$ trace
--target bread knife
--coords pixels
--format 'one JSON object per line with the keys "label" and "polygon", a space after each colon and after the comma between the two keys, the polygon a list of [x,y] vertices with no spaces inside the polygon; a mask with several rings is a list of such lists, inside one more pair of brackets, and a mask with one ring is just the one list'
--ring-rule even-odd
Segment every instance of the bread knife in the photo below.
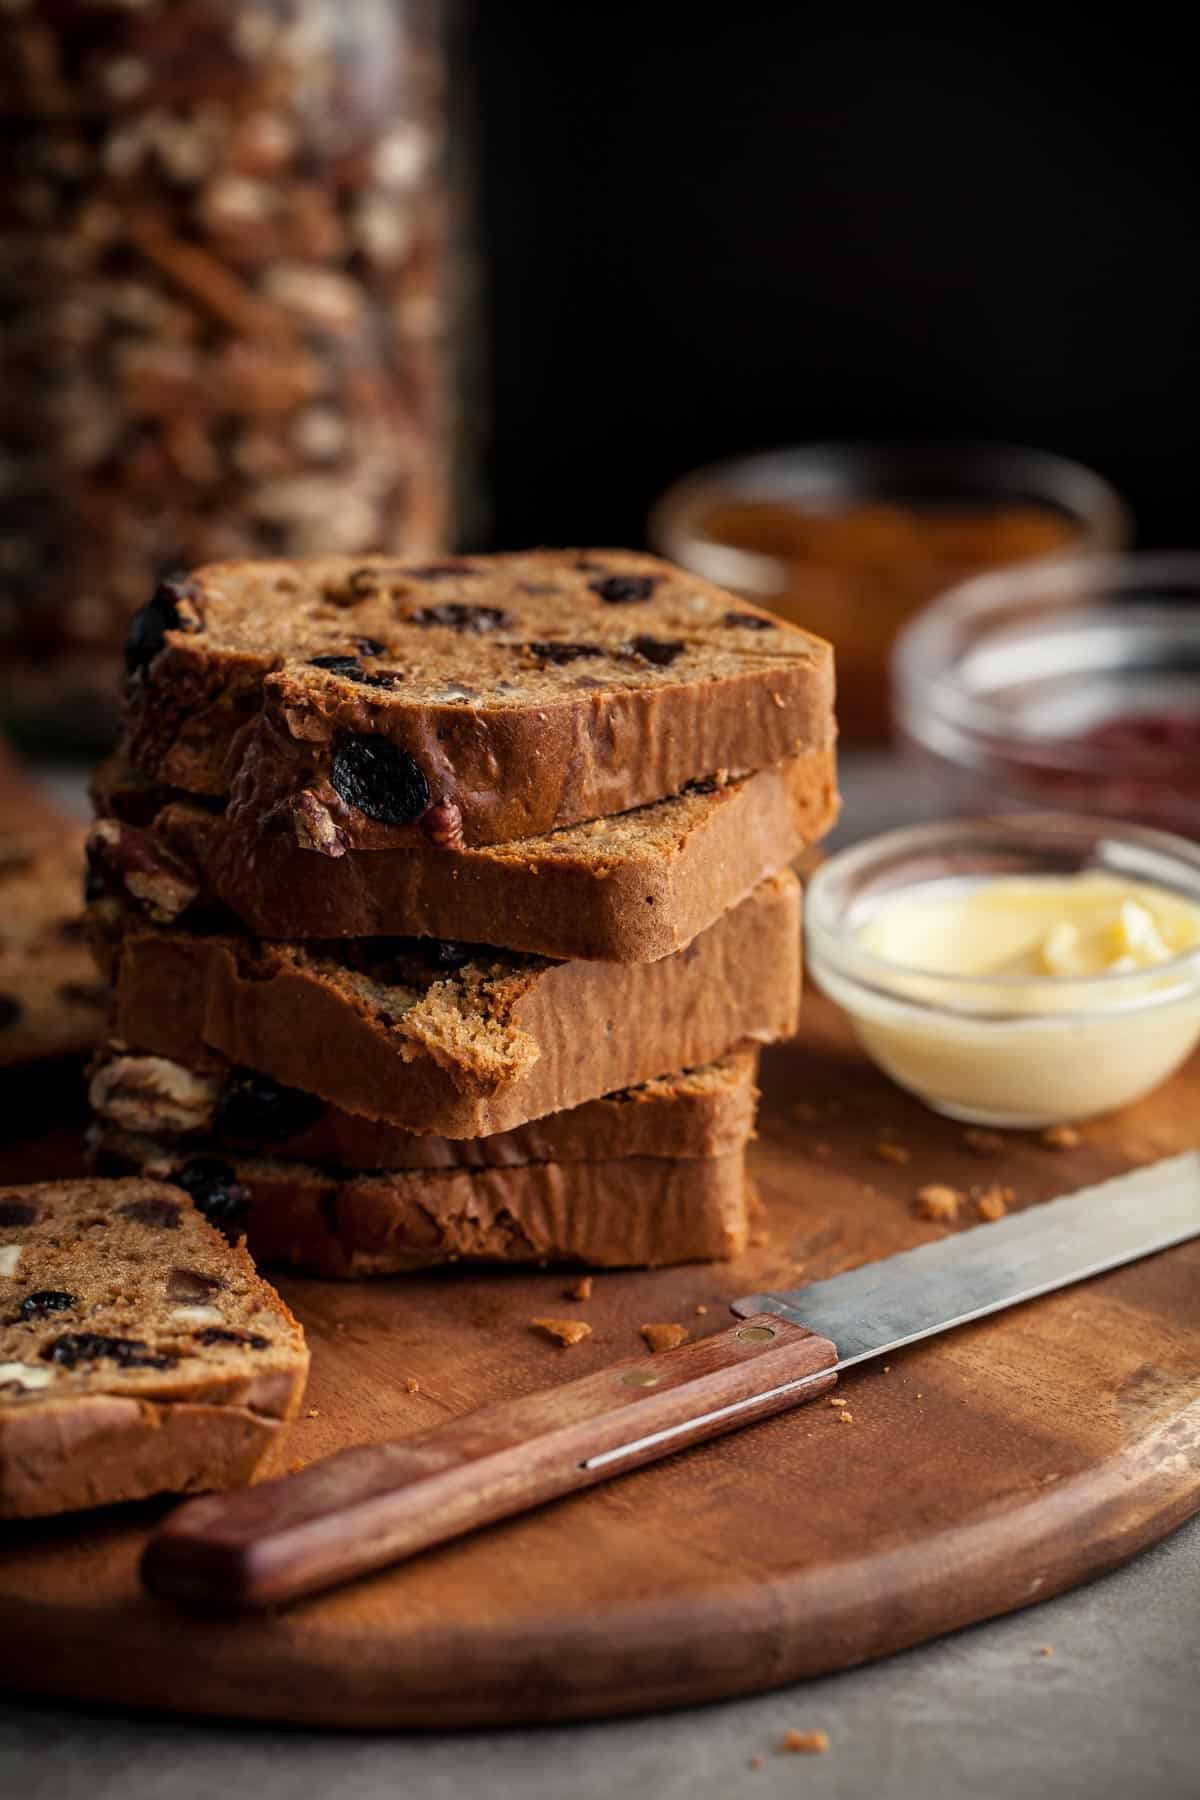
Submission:
{"label": "bread knife", "polygon": [[845,1369],[1200,1236],[1200,1153],[1192,1151],[793,1291],[762,1293],[732,1302],[737,1325],[653,1357],[644,1354],[521,1399],[489,1405],[404,1439],[346,1450],[294,1473],[244,1490],[190,1499],[169,1514],[147,1543],[140,1572],[150,1592],[204,1611],[275,1607],[377,1570],[429,1548],[824,1395]]}

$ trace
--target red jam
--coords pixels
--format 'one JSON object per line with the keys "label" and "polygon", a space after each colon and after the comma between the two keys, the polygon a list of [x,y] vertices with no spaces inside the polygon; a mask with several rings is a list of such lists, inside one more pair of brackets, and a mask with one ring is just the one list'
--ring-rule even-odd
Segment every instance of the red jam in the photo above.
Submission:
{"label": "red jam", "polygon": [[[1040,799],[1064,808],[1096,812],[1200,839],[1200,711],[1176,711],[1160,713],[1133,713],[1116,716],[1067,741],[1067,748],[1099,753],[1096,767],[1085,773],[1050,767],[1025,773],[1032,778]],[[1052,756],[1054,745],[1048,742],[1047,750]]]}
{"label": "red jam", "polygon": [[1132,714],[1120,716],[1093,728],[1076,741],[1084,746],[1112,750],[1196,758],[1195,779],[1200,783],[1200,713],[1180,712],[1163,714]]}

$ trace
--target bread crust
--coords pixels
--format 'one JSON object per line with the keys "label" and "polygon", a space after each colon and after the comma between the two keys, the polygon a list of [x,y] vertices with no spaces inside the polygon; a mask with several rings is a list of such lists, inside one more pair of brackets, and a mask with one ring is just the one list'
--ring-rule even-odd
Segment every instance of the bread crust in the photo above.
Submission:
{"label": "bread crust", "polygon": [[260,1397],[271,1409],[260,1411],[249,1404],[207,1404],[203,1400],[162,1403],[126,1396],[93,1395],[61,1398],[11,1415],[0,1412],[0,1518],[32,1518],[146,1497],[158,1493],[189,1493],[244,1485],[252,1481],[269,1457],[287,1420],[297,1412],[304,1385],[302,1376],[279,1395],[264,1392]]}

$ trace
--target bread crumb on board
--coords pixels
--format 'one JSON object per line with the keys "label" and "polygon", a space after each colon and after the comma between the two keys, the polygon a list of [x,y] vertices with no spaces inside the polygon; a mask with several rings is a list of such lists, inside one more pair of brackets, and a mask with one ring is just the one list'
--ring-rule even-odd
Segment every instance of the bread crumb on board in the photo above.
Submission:
{"label": "bread crumb on board", "polygon": [[838,1416],[840,1422],[848,1424],[853,1423],[853,1415],[851,1411],[843,1407]]}
{"label": "bread crumb on board", "polygon": [[410,1394],[417,1394],[420,1390],[419,1382],[411,1376],[406,1378],[405,1383],[405,1389]]}
{"label": "bread crumb on board", "polygon": [[778,1747],[781,1753],[824,1754],[830,1750],[830,1741],[827,1734],[821,1729],[803,1732],[791,1728],[784,1735]]}
{"label": "bread crumb on board", "polygon": [[307,1417],[313,1421],[321,1416],[318,1408],[314,1406],[307,1409]]}
{"label": "bread crumb on board", "polygon": [[1002,1153],[1006,1141],[1001,1134],[993,1130],[976,1127],[968,1127],[963,1133],[963,1142],[979,1155],[996,1155]]}
{"label": "bread crumb on board", "polygon": [[1008,1187],[992,1186],[982,1192],[976,1197],[975,1204],[980,1217],[988,1221],[995,1221],[1005,1216],[1009,1206],[1015,1198],[1014,1190]]}
{"label": "bread crumb on board", "polygon": [[697,1316],[703,1316],[707,1314],[708,1308],[706,1304],[700,1303],[695,1306],[695,1312]]}
{"label": "bread crumb on board", "polygon": [[1045,1644],[1038,1649],[1037,1655],[1042,1658],[1047,1658],[1052,1657],[1054,1653],[1053,1646],[1049,1644]]}
{"label": "bread crumb on board", "polygon": [[1041,1134],[1040,1141],[1044,1147],[1056,1150],[1066,1150],[1078,1147],[1082,1141],[1082,1135],[1074,1126],[1064,1124],[1047,1127]]}
{"label": "bread crumb on board", "polygon": [[581,1320],[564,1320],[549,1318],[535,1318],[530,1320],[530,1325],[558,1342],[564,1347],[570,1347],[593,1335],[591,1325]]}
{"label": "bread crumb on board", "polygon": [[942,1222],[953,1222],[957,1219],[964,1196],[960,1191],[943,1184],[929,1184],[919,1189],[914,1204],[917,1216],[927,1220]]}
{"label": "bread crumb on board", "polygon": [[646,1323],[639,1327],[640,1333],[652,1352],[656,1353],[673,1349],[683,1344],[689,1338],[689,1329],[680,1323]]}
{"label": "bread crumb on board", "polygon": [[902,1165],[910,1163],[912,1159],[912,1152],[905,1146],[889,1139],[882,1139],[875,1146],[875,1154],[882,1159],[893,1163]]}
{"label": "bread crumb on board", "polygon": [[586,1275],[581,1277],[569,1288],[565,1292],[565,1297],[581,1301],[591,1298],[593,1291],[593,1276]]}

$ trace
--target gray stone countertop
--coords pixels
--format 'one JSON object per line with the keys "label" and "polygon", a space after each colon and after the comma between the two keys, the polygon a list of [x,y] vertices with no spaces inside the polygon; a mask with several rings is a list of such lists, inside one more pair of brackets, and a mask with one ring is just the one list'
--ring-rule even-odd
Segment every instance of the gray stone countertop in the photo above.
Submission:
{"label": "gray stone countertop", "polygon": [[[431,1735],[321,1734],[146,1716],[135,1718],[19,1700],[0,1701],[0,1796],[31,1800],[395,1800],[593,1800],[630,1793],[654,1800],[715,1800],[737,1793],[769,1800],[801,1794],[820,1800],[1181,1800],[1200,1798],[1200,1517],[1117,1573],[1056,1600],[860,1669],[756,1698],[655,1717],[537,1730]],[[937,815],[937,786],[916,786],[885,758],[848,757],[843,768],[847,819],[838,837],[861,835],[907,817]],[[791,1729],[826,1731],[831,1749],[818,1757],[778,1753],[780,1738]],[[62,792],[78,793],[78,782],[56,783]]]}

